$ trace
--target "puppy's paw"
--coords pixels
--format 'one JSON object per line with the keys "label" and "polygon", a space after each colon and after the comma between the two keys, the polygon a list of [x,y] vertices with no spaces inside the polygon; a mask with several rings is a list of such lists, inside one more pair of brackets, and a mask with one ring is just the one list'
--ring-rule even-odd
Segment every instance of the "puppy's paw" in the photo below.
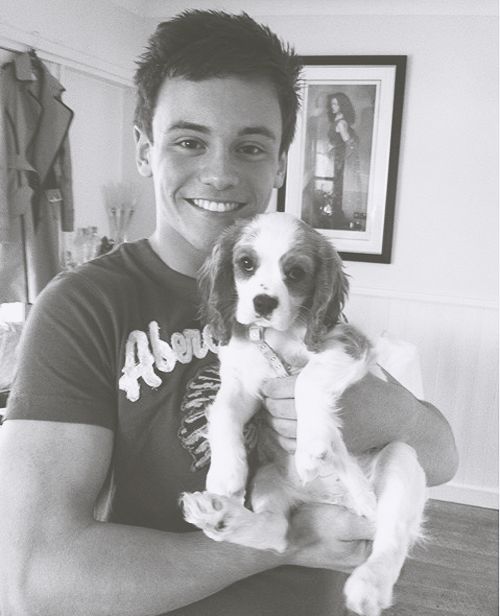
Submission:
{"label": "puppy's paw", "polygon": [[227,540],[227,536],[231,531],[234,513],[239,511],[242,507],[238,501],[230,499],[226,497],[212,494],[208,492],[196,492],[194,493],[185,493],[181,495],[180,502],[183,512],[185,520],[201,529],[207,536],[216,541],[220,541]]}
{"label": "puppy's paw", "polygon": [[301,481],[304,485],[312,481],[322,474],[322,469],[325,469],[331,457],[331,444],[320,439],[307,443],[307,447],[302,444],[298,444],[295,454],[295,464],[298,475]]}
{"label": "puppy's paw", "polygon": [[394,582],[391,576],[387,575],[383,568],[380,564],[367,562],[355,569],[346,582],[344,589],[344,594],[346,598],[346,605],[349,610],[361,616],[380,616],[383,610],[391,606]]}
{"label": "puppy's paw", "polygon": [[209,469],[206,480],[206,485],[207,491],[211,493],[229,497],[235,497],[239,502],[243,503],[248,472],[248,468],[246,462],[240,462],[232,461],[230,464],[212,463]]}
{"label": "puppy's paw", "polygon": [[351,490],[346,497],[345,505],[355,513],[360,516],[375,520],[377,503],[376,497],[372,490],[368,487],[364,489],[356,490]]}
{"label": "puppy's paw", "polygon": [[286,517],[272,514],[256,514],[244,507],[237,499],[211,494],[207,492],[198,492],[194,493],[184,493],[180,500],[185,519],[202,530],[206,536],[216,541],[224,541],[257,549],[273,550],[280,553],[285,551],[287,547],[287,531],[288,523]]}

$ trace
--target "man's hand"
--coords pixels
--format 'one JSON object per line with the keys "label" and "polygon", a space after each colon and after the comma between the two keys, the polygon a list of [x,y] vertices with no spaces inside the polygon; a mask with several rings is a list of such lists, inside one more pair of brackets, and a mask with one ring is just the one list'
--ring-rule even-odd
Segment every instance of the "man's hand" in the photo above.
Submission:
{"label": "man's hand", "polygon": [[363,563],[369,555],[374,534],[374,524],[365,518],[356,515],[341,506],[326,504],[304,504],[297,509],[290,520],[289,538],[291,555],[290,564],[316,568],[332,569],[346,573],[350,573],[353,569]]}
{"label": "man's hand", "polygon": [[295,386],[297,375],[292,376],[276,378],[266,380],[262,388],[262,393],[264,397],[264,405],[268,412],[263,412],[262,417],[264,421],[273,431],[276,439],[283,449],[289,453],[294,453],[296,448],[297,421],[294,396],[295,396]]}
{"label": "man's hand", "polygon": [[[361,454],[375,448],[382,448],[393,441],[401,441],[413,447],[426,474],[428,486],[437,485],[450,480],[455,474],[458,464],[457,450],[449,424],[441,413],[429,403],[420,401],[392,378],[387,382],[369,373],[365,377],[347,389],[340,400],[343,439],[349,451],[354,454]],[[287,452],[294,453],[296,446],[296,418],[294,396],[296,376],[268,379],[262,389],[266,411],[261,414],[270,427],[276,439]]]}
{"label": "man's hand", "polygon": [[[306,504],[299,507],[291,517],[289,535],[291,564],[309,567],[332,569],[348,573],[365,561],[370,551],[374,530],[373,524],[367,520],[350,512],[343,507],[329,504]],[[296,376],[266,380],[262,390],[267,411],[262,414],[265,422],[273,432],[274,436],[283,448],[290,453],[295,452],[296,444],[297,423],[294,399]]]}

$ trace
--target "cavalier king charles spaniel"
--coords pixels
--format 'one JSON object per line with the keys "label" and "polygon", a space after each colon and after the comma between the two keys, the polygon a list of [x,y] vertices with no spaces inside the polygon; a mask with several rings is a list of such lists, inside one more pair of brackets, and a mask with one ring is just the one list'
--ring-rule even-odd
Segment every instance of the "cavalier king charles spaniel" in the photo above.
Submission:
{"label": "cavalier king charles spaniel", "polygon": [[[413,449],[400,441],[356,458],[348,452],[342,438],[339,401],[344,391],[367,373],[374,361],[370,343],[360,331],[342,322],[342,311],[349,287],[340,257],[326,238],[292,215],[272,213],[237,222],[222,235],[202,269],[199,278],[204,315],[219,343],[221,386],[207,414],[211,461],[206,483],[206,492],[186,493],[180,496],[185,518],[215,541],[226,541],[258,549],[286,550],[289,515],[301,503],[314,502],[340,504],[374,521],[375,532],[371,552],[366,561],[352,572],[344,588],[347,608],[362,616],[377,616],[392,603],[392,591],[410,547],[420,535],[426,492],[426,478]],[[295,392],[297,422],[296,449],[293,454],[282,449],[270,430],[261,430],[258,445],[259,465],[250,478],[244,435],[245,424],[260,410],[262,402],[261,386],[265,379],[297,373]]]}

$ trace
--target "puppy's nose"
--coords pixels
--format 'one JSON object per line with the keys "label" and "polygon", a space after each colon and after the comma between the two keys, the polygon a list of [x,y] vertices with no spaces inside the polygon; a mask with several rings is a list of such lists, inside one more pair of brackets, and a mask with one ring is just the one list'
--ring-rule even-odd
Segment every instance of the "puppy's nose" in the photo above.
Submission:
{"label": "puppy's nose", "polygon": [[258,294],[253,300],[254,307],[257,314],[261,316],[266,316],[270,314],[278,305],[278,300],[274,297],[264,294]]}

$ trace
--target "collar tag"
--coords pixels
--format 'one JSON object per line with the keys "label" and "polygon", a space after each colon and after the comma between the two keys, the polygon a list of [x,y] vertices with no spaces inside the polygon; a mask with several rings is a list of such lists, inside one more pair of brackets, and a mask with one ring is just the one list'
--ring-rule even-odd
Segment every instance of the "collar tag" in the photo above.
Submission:
{"label": "collar tag", "polygon": [[251,325],[248,329],[248,336],[250,341],[255,342],[263,342],[264,340],[264,328],[260,326],[256,325]]}

